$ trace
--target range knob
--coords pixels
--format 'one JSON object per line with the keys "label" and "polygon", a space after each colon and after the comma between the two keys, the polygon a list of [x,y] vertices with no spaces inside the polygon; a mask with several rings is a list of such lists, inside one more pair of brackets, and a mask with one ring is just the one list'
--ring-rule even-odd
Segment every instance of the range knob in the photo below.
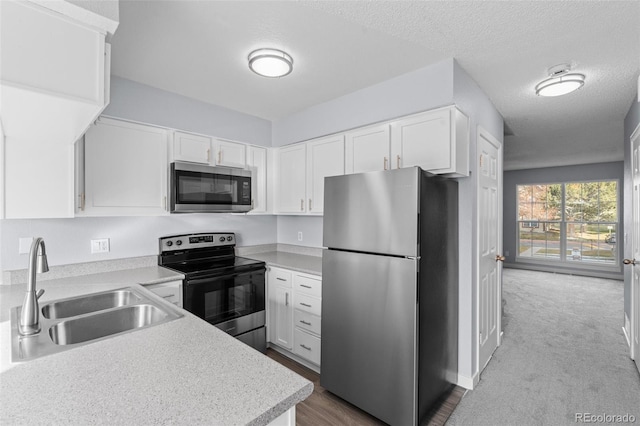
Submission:
{"label": "range knob", "polygon": [[228,236],[227,239],[227,241],[232,241],[233,237],[232,236]]}
{"label": "range knob", "polygon": [[182,240],[177,240],[176,243],[179,247],[180,246],[182,245]]}
{"label": "range knob", "polygon": [[225,241],[225,237],[223,236],[219,238],[220,242],[224,242]]}
{"label": "range knob", "polygon": [[168,240],[166,244],[169,248],[170,247],[174,244],[173,243],[170,239],[169,242]]}

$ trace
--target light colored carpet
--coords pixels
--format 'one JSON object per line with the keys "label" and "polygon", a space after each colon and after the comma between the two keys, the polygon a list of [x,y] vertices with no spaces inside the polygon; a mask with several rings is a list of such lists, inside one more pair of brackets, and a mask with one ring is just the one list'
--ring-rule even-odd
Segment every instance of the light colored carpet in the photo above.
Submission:
{"label": "light colored carpet", "polygon": [[446,425],[576,425],[576,413],[588,413],[592,415],[630,415],[635,417],[635,424],[640,424],[640,376],[629,356],[629,349],[622,331],[623,321],[623,282],[619,281],[512,269],[505,269],[503,274],[504,322],[504,339],[485,369],[475,390],[467,392]]}

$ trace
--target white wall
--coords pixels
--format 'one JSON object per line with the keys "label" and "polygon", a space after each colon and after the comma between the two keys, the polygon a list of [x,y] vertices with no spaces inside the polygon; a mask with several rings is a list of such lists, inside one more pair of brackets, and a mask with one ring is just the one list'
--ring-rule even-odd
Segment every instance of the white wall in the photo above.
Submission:
{"label": "white wall", "polygon": [[[277,242],[280,243],[305,246],[310,247],[323,247],[322,241],[323,233],[323,217],[299,216],[278,216],[277,225]],[[302,231],[302,241],[298,241],[298,233]]]}
{"label": "white wall", "polygon": [[[2,237],[1,257],[3,270],[27,269],[27,254],[18,254],[19,238],[28,237],[43,237],[46,245],[49,266],[153,255],[158,255],[158,237],[193,232],[236,232],[238,246],[276,243],[276,216],[256,216],[235,214],[178,214],[178,215],[147,217],[114,217],[24,220],[5,220],[0,223],[0,233]],[[102,254],[90,254],[90,239],[110,238],[111,252]]]}
{"label": "white wall", "polygon": [[476,269],[475,263],[477,242],[477,169],[476,165],[477,137],[478,126],[481,126],[499,141],[503,143],[503,119],[484,92],[456,61],[454,64],[454,103],[470,118],[470,159],[469,163],[471,172],[469,177],[457,179],[459,184],[459,206],[460,258],[459,277],[460,281],[459,294],[459,374],[471,380],[478,372],[478,368],[476,364],[478,331],[476,321],[477,294]]}

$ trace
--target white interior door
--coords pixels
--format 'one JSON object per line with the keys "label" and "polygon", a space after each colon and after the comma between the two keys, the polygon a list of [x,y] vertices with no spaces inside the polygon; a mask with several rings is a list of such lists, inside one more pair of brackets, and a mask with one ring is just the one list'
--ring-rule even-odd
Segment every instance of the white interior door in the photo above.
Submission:
{"label": "white interior door", "polygon": [[633,259],[630,263],[626,258],[624,263],[628,263],[632,268],[631,297],[631,356],[635,361],[636,367],[640,371],[640,282],[640,125],[631,136],[632,164],[632,176],[633,184],[632,207],[633,224],[632,231],[632,251]]}
{"label": "white interior door", "polygon": [[478,291],[478,303],[477,307],[478,317],[478,374],[483,370],[500,342],[501,326],[501,262],[503,258],[501,254],[502,246],[502,146],[500,142],[483,129],[479,127],[477,136],[478,144],[477,158],[478,172]]}

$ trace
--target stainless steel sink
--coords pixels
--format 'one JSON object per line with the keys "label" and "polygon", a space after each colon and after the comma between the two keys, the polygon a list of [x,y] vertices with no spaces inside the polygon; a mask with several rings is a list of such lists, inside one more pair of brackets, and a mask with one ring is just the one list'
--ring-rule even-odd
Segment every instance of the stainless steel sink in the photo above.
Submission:
{"label": "stainless steel sink", "polygon": [[66,318],[107,309],[117,307],[128,305],[141,301],[141,298],[130,290],[126,289],[121,289],[65,299],[55,302],[48,303],[42,307],[42,314],[44,318],[51,319]]}
{"label": "stainless steel sink", "polygon": [[84,317],[63,321],[49,328],[49,335],[54,343],[60,345],[67,345],[80,343],[124,332],[149,326],[167,318],[167,313],[155,306],[145,304],[129,306],[119,309],[111,310]]}
{"label": "stainless steel sink", "polygon": [[131,332],[159,325],[184,316],[177,307],[147,294],[142,290],[132,287],[120,289],[52,301],[43,306],[40,320],[42,332],[34,335],[23,336],[18,333],[18,323],[21,307],[12,308],[12,362],[24,361],[68,350]]}

